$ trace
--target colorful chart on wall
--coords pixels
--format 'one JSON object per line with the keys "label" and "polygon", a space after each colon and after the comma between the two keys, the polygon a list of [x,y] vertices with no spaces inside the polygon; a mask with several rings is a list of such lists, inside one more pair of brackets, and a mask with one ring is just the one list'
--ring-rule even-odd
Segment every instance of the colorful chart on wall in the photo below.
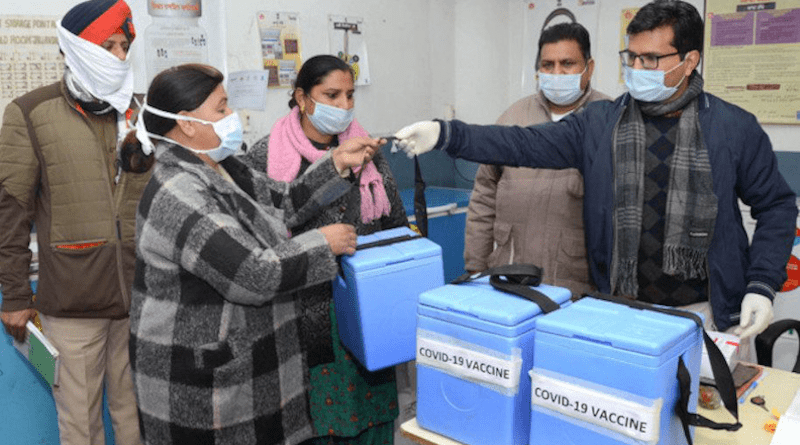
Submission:
{"label": "colorful chart on wall", "polygon": [[63,58],[59,52],[56,29],[56,24],[60,17],[42,16],[0,15],[0,118],[11,100],[39,87],[56,82],[63,76],[64,66]]}
{"label": "colorful chart on wall", "polygon": [[269,71],[268,88],[291,88],[302,64],[301,49],[301,37],[299,22],[299,14],[291,12],[277,12],[261,11],[256,14],[261,42],[263,69]]}
{"label": "colorful chart on wall", "polygon": [[778,0],[761,2],[721,0],[707,0],[706,5],[706,27],[704,47],[704,70],[705,90],[739,106],[754,114],[761,123],[780,124],[800,124],[800,0]]}
{"label": "colorful chart on wall", "polygon": [[336,55],[349,64],[353,70],[355,77],[355,85],[367,85],[371,84],[366,44],[364,33],[364,23],[362,18],[358,17],[347,17],[343,16],[329,15],[329,37],[330,53]]}

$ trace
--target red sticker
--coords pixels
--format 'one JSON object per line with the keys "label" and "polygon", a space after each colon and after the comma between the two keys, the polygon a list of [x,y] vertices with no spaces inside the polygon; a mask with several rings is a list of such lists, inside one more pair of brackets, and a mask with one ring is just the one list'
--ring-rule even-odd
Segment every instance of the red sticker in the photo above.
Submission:
{"label": "red sticker", "polygon": [[796,256],[792,255],[789,260],[786,267],[788,277],[781,290],[781,292],[787,292],[796,289],[800,284],[800,261]]}

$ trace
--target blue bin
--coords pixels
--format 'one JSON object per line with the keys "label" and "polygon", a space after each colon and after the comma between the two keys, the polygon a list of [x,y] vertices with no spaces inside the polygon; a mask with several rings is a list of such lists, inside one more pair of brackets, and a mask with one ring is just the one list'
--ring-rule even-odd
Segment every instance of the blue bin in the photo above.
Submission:
{"label": "blue bin", "polygon": [[[542,313],[538,305],[520,297],[495,290],[488,282],[488,277],[473,282],[456,285],[448,285],[422,293],[418,310],[417,358],[417,421],[421,427],[466,444],[518,445],[528,443],[530,416],[530,382],[526,373],[533,365],[535,326]],[[546,285],[534,287],[563,307],[569,305],[571,293],[568,289]]]}
{"label": "blue bin", "polygon": [[539,319],[535,343],[534,369],[530,370],[532,414],[530,429],[530,444],[601,445],[643,443],[684,445],[686,440],[682,425],[674,410],[680,394],[677,376],[679,356],[683,360],[692,377],[689,411],[696,412],[699,372],[702,353],[702,331],[691,319],[626,306],[592,298],[585,298],[562,310],[553,312]]}
{"label": "blue bin", "polygon": [[[464,273],[464,256],[466,219],[471,190],[454,188],[438,187],[429,187],[425,190],[428,218],[428,238],[440,245],[442,249],[445,282],[450,282]],[[413,189],[403,189],[399,193],[410,222],[415,224],[413,197],[415,193]]]}
{"label": "blue bin", "polygon": [[[355,255],[342,257],[341,264],[342,274],[333,281],[334,308],[339,326],[340,337],[344,345],[368,370],[373,371],[413,360],[415,355],[416,313],[419,294],[426,290],[442,286],[444,282],[441,247],[427,238],[419,238],[357,251]],[[357,238],[360,245],[402,236],[417,236],[409,227],[400,227]]]}

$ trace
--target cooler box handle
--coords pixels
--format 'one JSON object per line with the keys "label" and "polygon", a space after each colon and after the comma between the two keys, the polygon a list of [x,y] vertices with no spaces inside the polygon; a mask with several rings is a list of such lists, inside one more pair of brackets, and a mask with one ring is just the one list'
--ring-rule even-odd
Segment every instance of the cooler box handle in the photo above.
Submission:
{"label": "cooler box handle", "polygon": [[466,273],[453,280],[450,284],[458,284],[471,281],[486,276],[490,276],[490,283],[494,288],[504,292],[519,296],[533,302],[539,306],[543,313],[549,313],[559,309],[560,306],[543,293],[531,288],[531,286],[538,286],[541,282],[542,272],[541,268],[532,264],[509,264],[487,269],[476,276]]}

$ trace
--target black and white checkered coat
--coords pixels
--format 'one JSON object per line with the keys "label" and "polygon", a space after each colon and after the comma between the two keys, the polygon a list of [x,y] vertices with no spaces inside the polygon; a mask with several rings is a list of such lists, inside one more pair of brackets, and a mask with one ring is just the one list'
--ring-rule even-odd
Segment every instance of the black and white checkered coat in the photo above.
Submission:
{"label": "black and white checkered coat", "polygon": [[324,236],[316,229],[288,239],[288,228],[301,224],[314,215],[318,209],[347,192],[352,184],[338,175],[329,155],[317,162],[301,182],[290,184],[273,181],[231,157],[221,163],[239,186],[234,186],[194,155],[178,146],[162,144],[156,149],[157,162],[153,175],[141,198],[137,216],[137,260],[131,307],[131,362],[145,444],[297,444],[312,435],[307,396],[309,384],[306,356],[299,343],[297,302],[292,291],[333,279],[338,266]]}

